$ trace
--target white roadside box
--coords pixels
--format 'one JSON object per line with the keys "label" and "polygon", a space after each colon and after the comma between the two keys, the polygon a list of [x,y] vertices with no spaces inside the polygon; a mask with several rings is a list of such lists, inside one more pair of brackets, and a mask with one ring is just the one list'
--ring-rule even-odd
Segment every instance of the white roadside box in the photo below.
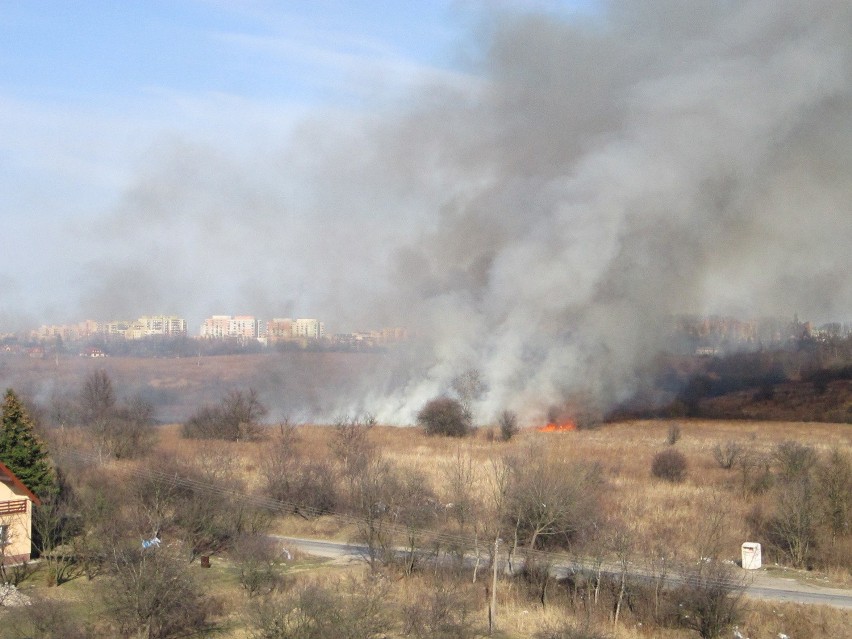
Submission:
{"label": "white roadside box", "polygon": [[760,543],[752,542],[747,542],[742,544],[742,569],[757,569],[761,568],[761,547]]}

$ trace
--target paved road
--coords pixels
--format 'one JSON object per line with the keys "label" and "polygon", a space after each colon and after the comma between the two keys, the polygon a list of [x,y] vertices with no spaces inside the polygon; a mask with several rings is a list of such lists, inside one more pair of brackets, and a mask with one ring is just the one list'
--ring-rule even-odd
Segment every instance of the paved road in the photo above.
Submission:
{"label": "paved road", "polygon": [[[775,601],[825,605],[839,608],[852,609],[852,590],[823,587],[802,583],[793,578],[776,577],[759,570],[746,572],[745,596],[754,598]],[[277,536],[288,550],[297,549],[307,554],[338,560],[359,560],[365,556],[366,547],[328,540],[309,539]]]}

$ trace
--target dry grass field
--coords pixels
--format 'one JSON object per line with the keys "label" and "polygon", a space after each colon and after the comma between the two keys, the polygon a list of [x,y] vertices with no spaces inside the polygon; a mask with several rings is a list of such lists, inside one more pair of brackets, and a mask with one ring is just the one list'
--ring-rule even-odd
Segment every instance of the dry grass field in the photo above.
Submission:
{"label": "dry grass field", "polygon": [[[594,504],[585,506],[594,525],[568,547],[551,548],[561,560],[594,558],[655,571],[663,558],[672,565],[690,566],[709,556],[734,564],[744,541],[763,542],[766,570],[821,584],[852,585],[852,542],[849,535],[817,534],[805,567],[793,568],[788,555],[762,536],[784,495],[778,449],[791,443],[812,453],[820,469],[834,452],[846,459],[852,458],[852,431],[848,424],[709,420],[632,420],[567,432],[520,431],[510,442],[501,441],[495,428],[482,428],[465,438],[429,437],[420,429],[377,425],[359,428],[364,440],[341,452],[339,429],[332,425],[298,424],[286,429],[272,423],[249,441],[196,440],[183,438],[180,424],[158,426],[152,448],[139,458],[116,460],[97,456],[92,434],[71,426],[46,433],[56,451],[83,451],[65,470],[81,509],[95,517],[113,503],[115,524],[102,517],[100,529],[135,539],[147,534],[153,506],[148,492],[170,477],[193,477],[191,487],[217,485],[199,502],[183,502],[202,512],[207,502],[226,501],[231,507],[269,502],[270,468],[286,463],[286,479],[295,481],[311,468],[325,474],[337,497],[330,513],[314,516],[281,507],[264,520],[263,532],[361,542],[364,521],[353,502],[342,458],[361,449],[403,490],[415,489],[431,496],[434,514],[417,534],[424,545],[462,540],[468,549],[486,547],[485,540],[507,522],[498,513],[499,476],[507,467],[555,469],[557,482],[594,468]],[[284,584],[268,597],[279,607],[333,602],[343,610],[385,610],[385,634],[353,634],[366,637],[473,637],[485,634],[488,609],[483,568],[474,584],[471,573],[387,565],[372,573],[365,562],[341,563],[298,557],[274,567]],[[647,592],[637,590],[615,620],[613,583],[606,582],[599,605],[593,605],[573,586],[550,584],[545,604],[535,581],[502,576],[499,581],[496,637],[519,639],[621,639],[698,637],[696,632],[649,620]],[[168,556],[181,565],[211,603],[209,614],[215,636],[241,638],[304,636],[258,632],[259,596],[250,597],[241,582],[246,560],[226,545],[210,548],[212,568],[201,568],[197,559],[189,563],[187,523],[177,511],[161,515]],[[147,388],[171,389],[178,398],[185,390],[206,388],[211,402],[241,375],[282,369],[282,359],[267,365],[256,357],[162,363],[149,360],[111,360],[108,370],[118,387],[135,379]],[[49,588],[45,563],[19,585],[35,602],[56,602],[63,617],[78,620],[87,630],[81,636],[104,637],[117,632],[108,595],[115,578],[82,571],[63,584]],[[776,639],[782,633],[790,637],[852,637],[852,622],[847,611],[811,606],[748,601],[739,620],[739,632],[753,639]],[[69,387],[105,363],[82,359],[49,374],[51,362],[39,361],[15,372],[29,397],[45,397],[46,380]],[[684,456],[687,470],[682,481],[667,481],[652,474],[653,458],[663,451],[676,451]],[[13,622],[25,612],[0,609],[0,639],[23,639]],[[724,469],[717,459],[717,450],[731,445],[740,453],[737,462]],[[461,496],[472,503],[465,522],[451,514]],[[331,370],[364,361],[333,356],[325,365]],[[406,537],[397,526],[389,542],[404,545]],[[445,614],[450,625],[442,631],[429,625]],[[504,553],[512,543],[504,527]],[[193,408],[201,395],[191,393]],[[160,483],[148,481],[155,472]]]}
{"label": "dry grass field", "polygon": [[[684,556],[696,556],[707,535],[718,535],[726,558],[737,559],[742,542],[754,540],[755,532],[748,527],[748,513],[757,506],[766,507],[766,495],[754,495],[743,489],[744,475],[742,468],[722,469],[714,458],[713,447],[735,441],[749,454],[770,460],[779,444],[792,441],[812,448],[823,456],[834,450],[852,455],[852,428],[845,424],[782,422],[683,420],[641,420],[605,425],[595,429],[566,432],[544,433],[524,428],[511,442],[501,442],[485,429],[466,439],[428,437],[420,429],[376,426],[369,430],[369,439],[382,456],[397,467],[423,474],[438,495],[459,462],[470,462],[473,472],[471,485],[478,501],[488,501],[493,462],[507,456],[543,455],[566,464],[573,462],[599,463],[604,484],[601,505],[605,518],[621,522],[630,529],[637,547],[648,548],[663,541],[675,545]],[[267,442],[214,442],[182,439],[178,425],[161,427],[158,448],[189,460],[229,458],[250,491],[261,488],[260,469]],[[654,455],[670,447],[667,441],[672,422],[680,427],[680,438],[674,447],[685,455],[689,466],[684,482],[672,483],[651,476],[651,466]],[[310,460],[328,460],[333,427],[303,424],[298,427],[300,454]],[[308,521],[298,517],[277,523],[278,531],[300,534],[317,531],[339,537],[345,535],[329,517]],[[830,571],[833,579],[846,582],[850,579],[849,565]]]}
{"label": "dry grass field", "polygon": [[[743,541],[761,541],[748,516],[756,508],[771,509],[773,493],[753,494],[744,489],[742,469],[722,469],[712,454],[715,446],[735,441],[752,455],[770,460],[780,443],[792,441],[813,448],[821,457],[835,450],[852,455],[852,431],[845,424],[677,420],[680,436],[674,447],[686,456],[689,468],[684,482],[672,483],[653,477],[650,471],[653,455],[668,448],[673,421],[646,420],[604,425],[596,429],[544,434],[533,429],[522,430],[511,442],[499,441],[486,429],[465,440],[427,436],[419,429],[375,426],[368,431],[368,438],[378,452],[396,467],[420,474],[444,501],[451,499],[444,488],[460,464],[468,464],[473,471],[470,479],[473,492],[482,503],[489,501],[495,461],[508,457],[544,456],[570,467],[571,462],[599,463],[604,484],[600,504],[603,519],[623,528],[629,541],[629,560],[636,565],[648,565],[649,554],[666,547],[674,560],[693,561],[714,544],[724,560],[737,560]],[[792,637],[851,637],[849,613],[828,608],[748,601],[740,627],[750,637],[776,638],[780,632]],[[569,619],[577,619],[576,605],[554,597],[552,605],[544,607],[528,598],[521,586],[509,584],[501,593],[500,606],[502,637],[571,636],[548,634]],[[269,442],[212,443],[181,439],[178,426],[162,427],[159,448],[190,460],[228,457],[249,489],[261,489],[260,469]],[[309,519],[291,516],[278,518],[272,527],[279,534],[355,540],[358,532],[349,520],[326,516]],[[783,564],[783,557],[765,546],[764,558],[769,570],[781,570],[804,581],[850,585],[850,567],[847,543],[845,558],[815,571],[795,570]],[[334,429],[328,426],[306,425],[298,426],[300,456],[313,460],[327,460]],[[614,638],[691,636],[677,630],[645,627],[635,619],[612,627],[597,617],[593,625]],[[401,605],[411,597],[410,590],[429,589],[424,577],[400,581],[390,599]],[[337,569],[338,577],[364,568]],[[470,596],[480,599],[480,613],[485,603],[481,591]]]}

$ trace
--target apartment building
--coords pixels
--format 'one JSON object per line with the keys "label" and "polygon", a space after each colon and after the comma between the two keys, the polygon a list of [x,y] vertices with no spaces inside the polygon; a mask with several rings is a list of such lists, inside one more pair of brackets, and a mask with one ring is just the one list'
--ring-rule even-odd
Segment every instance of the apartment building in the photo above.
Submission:
{"label": "apartment building", "polygon": [[325,327],[323,323],[316,319],[302,318],[298,319],[284,318],[275,318],[268,321],[266,325],[266,336],[268,343],[273,343],[290,340],[309,339],[319,339],[325,336]]}
{"label": "apartment building", "polygon": [[266,333],[267,343],[274,343],[293,339],[293,320],[289,318],[275,318],[267,322]]}
{"label": "apartment building", "polygon": [[254,317],[245,315],[241,316],[216,315],[205,319],[201,327],[200,334],[202,338],[211,338],[215,339],[232,338],[241,338],[256,339],[262,337],[261,326],[261,321]]}
{"label": "apartment building", "polygon": [[323,323],[316,319],[297,319],[293,321],[292,328],[293,337],[301,338],[321,339],[325,334],[325,329]]}
{"label": "apartment building", "polygon": [[32,338],[39,340],[48,340],[60,338],[64,341],[71,341],[88,338],[99,333],[99,323],[93,320],[86,320],[76,324],[54,325],[43,325],[31,333]]}
{"label": "apartment building", "polygon": [[133,322],[125,332],[126,339],[141,339],[146,337],[159,336],[186,336],[187,332],[187,325],[185,319],[175,316],[168,316],[161,315],[157,316],[144,316]]}

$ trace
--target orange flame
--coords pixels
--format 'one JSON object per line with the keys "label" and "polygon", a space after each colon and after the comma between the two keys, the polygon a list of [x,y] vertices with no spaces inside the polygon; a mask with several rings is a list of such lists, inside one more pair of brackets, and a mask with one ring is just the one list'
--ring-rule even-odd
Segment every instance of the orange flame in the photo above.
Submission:
{"label": "orange flame", "polygon": [[538,432],[568,432],[577,430],[576,424],[571,419],[563,422],[557,423],[552,422],[537,428]]}

